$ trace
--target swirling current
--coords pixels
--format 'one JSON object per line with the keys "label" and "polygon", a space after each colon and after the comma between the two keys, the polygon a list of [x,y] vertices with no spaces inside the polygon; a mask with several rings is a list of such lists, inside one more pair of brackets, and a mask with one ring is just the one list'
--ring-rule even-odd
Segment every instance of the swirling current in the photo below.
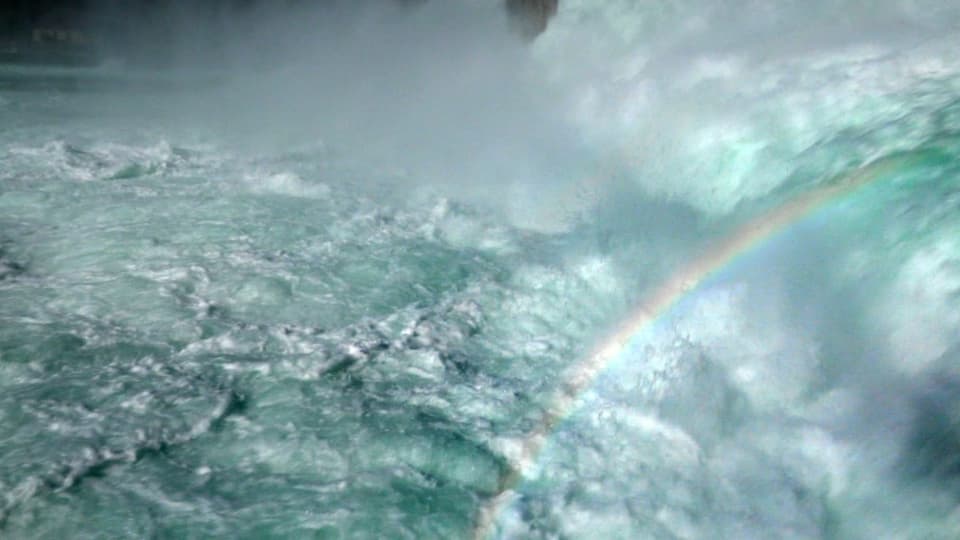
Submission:
{"label": "swirling current", "polygon": [[[131,73],[114,66],[91,69],[3,68],[0,84],[0,538],[731,538],[949,539],[960,537],[960,22],[960,9],[939,1],[725,3],[564,0],[548,31],[528,47],[501,32],[500,11],[481,2],[428,3],[401,17],[351,16],[274,64],[216,72]],[[726,266],[667,312],[585,390],[579,407],[555,427],[534,464],[522,467],[515,451],[534,432],[567,372],[670,275],[750,220],[875,162],[895,159],[905,165],[798,220]],[[480,531],[480,513],[497,497],[507,501]]]}

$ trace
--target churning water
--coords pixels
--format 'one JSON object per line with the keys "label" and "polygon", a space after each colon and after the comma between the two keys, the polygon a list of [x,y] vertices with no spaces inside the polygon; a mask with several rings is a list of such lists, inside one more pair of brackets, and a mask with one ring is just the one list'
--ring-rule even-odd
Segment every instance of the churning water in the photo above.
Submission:
{"label": "churning water", "polygon": [[[0,91],[0,538],[886,538],[948,539],[960,536],[960,28],[960,9],[941,1],[815,2],[565,0],[552,28],[528,49],[506,38],[496,6],[428,4],[407,14],[346,16],[316,35],[289,21],[290,32],[305,38],[250,65],[197,75],[6,70]],[[737,257],[723,261],[645,328],[588,384],[578,386],[578,406],[551,422],[536,455],[521,455],[578,363],[661,284],[750,221],[879,162],[895,163],[875,179],[800,216]]]}

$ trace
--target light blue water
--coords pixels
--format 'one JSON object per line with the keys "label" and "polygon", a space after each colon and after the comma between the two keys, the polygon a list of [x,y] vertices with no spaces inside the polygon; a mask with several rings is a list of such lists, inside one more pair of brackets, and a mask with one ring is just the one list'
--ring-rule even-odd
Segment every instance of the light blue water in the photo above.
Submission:
{"label": "light blue water", "polygon": [[458,9],[438,8],[378,36],[390,48],[363,48],[364,32],[349,33],[348,46],[257,75],[233,74],[218,85],[90,85],[36,84],[41,73],[9,72],[19,83],[0,91],[0,538],[470,538],[483,505],[507,487],[519,442],[532,432],[561,376],[650,289],[738,223],[869,161],[901,153],[919,156],[909,168],[813,216],[722,273],[654,328],[646,346],[622,359],[584,396],[585,406],[560,428],[490,530],[498,538],[954,538],[960,535],[960,303],[960,70],[956,13],[933,2],[849,3],[846,16],[800,3],[761,8],[746,2],[715,12],[694,3],[568,1],[551,28],[530,50],[484,41],[501,35],[483,25],[462,33],[431,25]]}

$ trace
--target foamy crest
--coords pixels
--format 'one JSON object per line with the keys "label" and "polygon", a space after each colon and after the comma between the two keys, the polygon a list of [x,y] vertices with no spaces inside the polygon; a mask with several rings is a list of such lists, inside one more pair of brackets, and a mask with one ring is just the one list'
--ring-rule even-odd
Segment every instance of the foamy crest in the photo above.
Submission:
{"label": "foamy crest", "polygon": [[[872,11],[865,8],[856,25],[838,20],[824,6],[793,3],[775,9],[748,1],[734,11],[744,16],[730,17],[730,9],[713,11],[709,8],[624,1],[607,4],[574,1],[564,6],[555,26],[538,45],[537,55],[555,78],[570,89],[571,114],[585,138],[605,156],[611,171],[627,175],[649,195],[681,201],[711,215],[729,214],[738,204],[766,196],[792,180],[810,181],[809,172],[829,175],[889,153],[914,148],[933,132],[932,118],[950,99],[950,90],[958,85],[957,33],[933,24],[933,6],[915,9],[889,3]],[[918,100],[915,88],[939,89]],[[606,178],[588,178],[583,183],[605,182]],[[833,151],[839,144],[847,148],[846,152]]]}

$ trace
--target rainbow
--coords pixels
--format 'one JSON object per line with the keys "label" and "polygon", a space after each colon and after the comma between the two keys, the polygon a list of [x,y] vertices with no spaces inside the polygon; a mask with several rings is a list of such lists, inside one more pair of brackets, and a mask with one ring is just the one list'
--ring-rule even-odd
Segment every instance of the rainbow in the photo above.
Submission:
{"label": "rainbow", "polygon": [[480,540],[488,536],[498,516],[508,503],[514,490],[534,464],[551,434],[561,422],[573,412],[581,394],[589,388],[605,368],[626,350],[634,339],[705,281],[742,255],[751,251],[778,233],[831,202],[841,199],[862,187],[901,169],[912,162],[916,156],[902,155],[872,162],[825,185],[794,198],[746,223],[687,265],[681,268],[667,281],[652,291],[610,335],[599,343],[585,358],[570,369],[559,389],[552,397],[536,428],[523,439],[510,471],[501,479],[499,491],[480,509],[474,531],[474,538]]}

